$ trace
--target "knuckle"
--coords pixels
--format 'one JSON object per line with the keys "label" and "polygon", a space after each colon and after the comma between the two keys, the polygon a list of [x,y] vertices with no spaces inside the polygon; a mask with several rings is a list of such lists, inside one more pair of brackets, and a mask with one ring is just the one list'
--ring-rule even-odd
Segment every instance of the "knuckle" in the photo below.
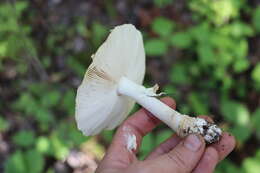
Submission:
{"label": "knuckle", "polygon": [[169,150],[165,145],[166,144],[162,144],[161,147],[158,148],[158,153],[165,153],[169,152],[170,148]]}
{"label": "knuckle", "polygon": [[181,170],[181,172],[188,172],[189,169],[190,171],[190,167],[184,159],[184,158],[180,152],[178,151],[174,151],[172,152],[167,154],[167,158],[172,162],[174,162],[174,163],[179,170]]}
{"label": "knuckle", "polygon": [[150,173],[151,171],[150,167],[146,165],[143,161],[138,161],[138,162],[134,164],[135,169],[134,170],[135,173]]}
{"label": "knuckle", "polygon": [[214,162],[212,163],[218,162],[219,158],[217,151],[213,148],[208,148],[208,149],[205,153],[205,157],[207,162],[210,163],[211,163]]}

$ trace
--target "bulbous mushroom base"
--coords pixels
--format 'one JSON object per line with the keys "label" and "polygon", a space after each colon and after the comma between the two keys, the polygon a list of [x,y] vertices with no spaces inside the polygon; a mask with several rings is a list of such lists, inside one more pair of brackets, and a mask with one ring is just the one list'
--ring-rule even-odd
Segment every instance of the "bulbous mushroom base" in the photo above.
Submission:
{"label": "bulbous mushroom base", "polygon": [[180,122],[178,128],[177,133],[180,137],[184,137],[190,134],[200,134],[205,140],[207,144],[213,143],[219,141],[221,137],[222,133],[222,131],[216,124],[212,123],[209,122],[201,118],[190,117],[186,115],[182,115],[185,116]]}

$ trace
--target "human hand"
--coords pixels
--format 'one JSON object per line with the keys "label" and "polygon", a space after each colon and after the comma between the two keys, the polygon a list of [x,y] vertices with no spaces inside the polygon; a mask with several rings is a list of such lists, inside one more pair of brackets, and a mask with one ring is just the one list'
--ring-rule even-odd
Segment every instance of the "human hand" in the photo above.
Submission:
{"label": "human hand", "polygon": [[[144,161],[139,161],[136,156],[143,137],[158,125],[160,121],[143,108],[128,118],[118,129],[110,146],[105,156],[97,168],[96,173],[173,173],[210,173],[214,171],[216,165],[228,155],[235,147],[235,138],[228,133],[224,132],[220,141],[217,143],[206,146],[202,137],[197,135],[190,135],[184,139],[182,139],[175,135],[171,137],[158,146],[155,150],[150,153]],[[137,148],[130,151],[126,146],[126,128],[128,133],[130,133],[136,136]],[[171,98],[167,97],[162,99],[164,103],[175,109],[175,102]],[[209,117],[201,116],[209,121],[213,121]]]}

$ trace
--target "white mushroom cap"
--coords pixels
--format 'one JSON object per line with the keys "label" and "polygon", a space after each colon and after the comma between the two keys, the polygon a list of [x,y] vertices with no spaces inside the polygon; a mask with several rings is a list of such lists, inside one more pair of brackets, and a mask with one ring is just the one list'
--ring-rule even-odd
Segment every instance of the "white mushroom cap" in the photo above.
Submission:
{"label": "white mushroom cap", "polygon": [[93,61],[89,67],[82,82],[77,91],[76,102],[76,119],[78,128],[87,136],[96,134],[105,129],[112,129],[119,125],[126,117],[134,105],[134,100],[126,96],[119,96],[117,93],[117,86],[121,77],[125,77],[133,81],[138,84],[142,84],[145,72],[145,55],[142,36],[140,32],[131,24],[126,24],[116,27],[112,30],[107,39],[99,48],[93,57]]}

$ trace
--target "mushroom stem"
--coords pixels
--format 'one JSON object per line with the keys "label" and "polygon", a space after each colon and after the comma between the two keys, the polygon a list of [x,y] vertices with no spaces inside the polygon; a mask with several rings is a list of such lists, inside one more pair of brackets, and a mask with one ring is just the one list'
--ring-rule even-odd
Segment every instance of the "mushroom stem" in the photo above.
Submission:
{"label": "mushroom stem", "polygon": [[208,143],[212,143],[219,140],[222,132],[216,125],[206,121],[200,118],[190,117],[186,115],[181,114],[168,106],[155,97],[159,95],[156,93],[157,87],[150,88],[146,88],[143,86],[137,84],[130,80],[125,77],[122,77],[119,82],[117,90],[118,94],[128,96],[134,99],[134,100],[145,108],[155,116],[166,124],[176,132],[179,136],[184,137],[189,134],[194,133],[201,134]]}
{"label": "mushroom stem", "polygon": [[119,94],[128,96],[134,99],[134,100],[145,108],[158,118],[169,126],[175,131],[177,132],[179,123],[182,118],[182,115],[176,111],[172,109],[167,105],[162,102],[155,97],[150,95],[157,93],[152,93],[152,92],[149,87],[148,89],[143,86],[139,85],[124,77],[120,80],[118,87],[118,90],[117,90]]}

